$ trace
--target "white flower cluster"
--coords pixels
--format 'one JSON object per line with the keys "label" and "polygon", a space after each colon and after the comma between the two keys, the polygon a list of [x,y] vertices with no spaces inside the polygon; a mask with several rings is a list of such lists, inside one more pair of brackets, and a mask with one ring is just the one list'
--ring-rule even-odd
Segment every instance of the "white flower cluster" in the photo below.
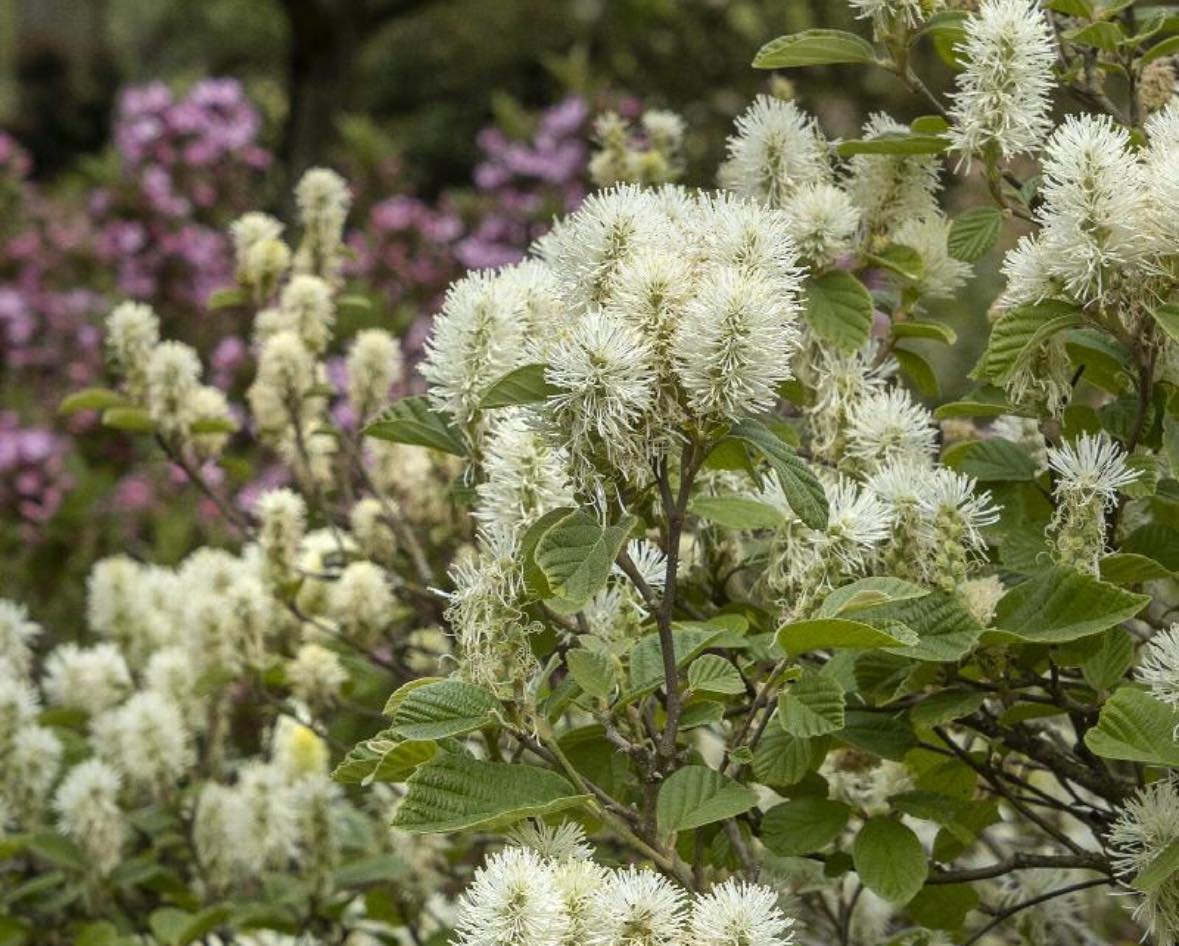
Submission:
{"label": "white flower cluster", "polygon": [[683,172],[683,143],[685,128],[683,120],[676,113],[660,110],[647,110],[640,118],[637,130],[615,112],[605,112],[595,120],[594,133],[597,149],[590,159],[588,169],[591,180],[599,186],[627,183],[654,185],[674,182]]}
{"label": "white flower cluster", "polygon": [[216,457],[221,453],[236,425],[224,394],[216,386],[201,384],[201,363],[194,349],[179,341],[159,341],[159,319],[150,307],[139,303],[123,303],[112,311],[106,322],[106,342],[108,355],[113,367],[123,380],[126,393],[133,401],[145,407],[158,433],[178,447],[192,451],[202,460]]}
{"label": "white flower cluster", "polygon": [[989,162],[1035,151],[1042,144],[1051,127],[1050,109],[1056,51],[1052,28],[1037,0],[983,0],[977,12],[966,19],[964,40],[956,49],[964,64],[957,78],[958,90],[950,111],[952,121],[951,142],[967,161],[977,155]]}
{"label": "white flower cluster", "polygon": [[[1107,841],[1114,867],[1123,883],[1129,886],[1137,874],[1152,864],[1179,841],[1179,786],[1173,778],[1161,778],[1140,791],[1126,803],[1108,835]],[[1179,941],[1179,874],[1173,873],[1145,893],[1135,892],[1135,915],[1160,946],[1175,946]]]}
{"label": "white flower cluster", "polygon": [[782,912],[773,889],[730,879],[695,897],[653,871],[632,868],[608,870],[589,859],[588,847],[574,839],[553,845],[551,835],[540,835],[538,844],[523,836],[524,846],[508,847],[488,857],[459,901],[454,940],[456,946],[573,946],[789,946],[793,941],[793,920]]}

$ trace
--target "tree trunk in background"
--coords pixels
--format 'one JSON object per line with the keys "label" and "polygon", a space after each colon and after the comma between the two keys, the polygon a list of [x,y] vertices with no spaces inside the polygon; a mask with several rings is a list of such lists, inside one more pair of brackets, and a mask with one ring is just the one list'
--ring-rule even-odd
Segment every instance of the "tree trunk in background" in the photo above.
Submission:
{"label": "tree trunk in background", "polygon": [[293,180],[309,167],[323,160],[336,137],[335,116],[346,106],[350,59],[355,50],[355,36],[351,3],[336,4],[326,0],[281,0],[291,30],[287,85],[289,110],[281,148],[281,156]]}

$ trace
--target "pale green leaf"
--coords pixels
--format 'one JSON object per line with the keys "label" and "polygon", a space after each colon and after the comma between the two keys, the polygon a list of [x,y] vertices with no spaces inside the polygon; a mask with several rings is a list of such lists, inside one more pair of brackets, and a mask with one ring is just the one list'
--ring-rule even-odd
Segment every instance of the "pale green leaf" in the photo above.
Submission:
{"label": "pale green leaf", "polygon": [[546,380],[547,365],[534,363],[521,366],[510,371],[495,381],[482,396],[480,403],[480,409],[493,409],[542,401],[561,390]]}
{"label": "pale green leaf", "polygon": [[365,427],[363,433],[367,436],[392,442],[423,446],[458,456],[465,456],[468,452],[458,433],[448,419],[432,410],[424,396],[403,397],[392,404],[377,420]]}
{"label": "pale green leaf", "polygon": [[913,898],[924,884],[929,868],[924,850],[916,835],[907,827],[899,822],[886,817],[876,817],[867,821],[856,835],[852,850],[854,866],[865,886],[884,899],[896,904],[904,904]]}
{"label": "pale green leaf", "polygon": [[843,63],[869,63],[875,60],[875,52],[870,43],[855,34],[831,29],[813,29],[780,37],[764,45],[758,52],[753,62],[754,68],[771,69]]}
{"label": "pale green leaf", "polygon": [[824,489],[807,465],[790,446],[763,424],[752,419],[743,419],[730,430],[729,436],[753,448],[769,463],[776,473],[784,495],[792,510],[805,525],[820,530],[827,526],[828,506]]}
{"label": "pale green leaf", "polygon": [[808,674],[791,685],[780,694],[778,701],[778,722],[787,733],[802,738],[811,738],[838,731],[845,726],[845,697],[843,689],[835,680],[816,674]]}
{"label": "pale green leaf", "polygon": [[867,340],[872,326],[873,312],[872,298],[862,283],[853,275],[843,270],[832,270],[808,280],[805,286],[806,296],[805,317],[816,335],[839,351],[849,354],[859,349]]}
{"label": "pale green leaf", "polygon": [[1150,601],[1148,596],[1136,594],[1063,566],[1056,566],[1012,588],[998,603],[993,625],[1020,639],[1039,643],[1056,644],[1078,639],[1108,629],[1136,615]]}
{"label": "pale green leaf", "polygon": [[688,669],[688,682],[691,689],[698,692],[725,694],[739,694],[745,692],[745,685],[739,672],[729,661],[718,655],[710,654],[703,654],[691,663]]}
{"label": "pale green leaf", "polygon": [[1088,730],[1085,735],[1085,744],[1095,753],[1104,758],[1175,767],[1179,766],[1179,744],[1173,736],[1179,723],[1179,711],[1155,699],[1148,693],[1131,686],[1123,686],[1114,693],[1102,708],[1097,726]]}
{"label": "pale green leaf", "polygon": [[656,803],[656,819],[660,832],[672,833],[695,828],[739,815],[753,807],[757,799],[752,789],[742,785],[714,770],[701,765],[687,765],[673,772],[660,787]]}
{"label": "pale green leaf", "polygon": [[393,726],[406,740],[435,740],[463,734],[483,727],[493,722],[500,705],[493,695],[480,687],[458,680],[441,680],[418,687],[408,693],[393,714]]}

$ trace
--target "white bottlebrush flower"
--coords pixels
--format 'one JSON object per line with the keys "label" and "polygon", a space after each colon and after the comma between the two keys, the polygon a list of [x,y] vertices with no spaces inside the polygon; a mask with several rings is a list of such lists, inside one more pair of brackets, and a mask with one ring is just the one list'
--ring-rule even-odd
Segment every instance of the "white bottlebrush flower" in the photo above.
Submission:
{"label": "white bottlebrush flower", "polygon": [[917,503],[922,515],[919,534],[923,548],[917,572],[928,582],[950,592],[956,592],[966,580],[971,561],[982,556],[986,547],[982,529],[998,521],[1000,510],[992,502],[989,492],[977,493],[974,479],[945,468],[930,470]]}
{"label": "white bottlebrush flower", "polygon": [[485,439],[483,463],[484,479],[476,486],[479,502],[473,514],[476,519],[489,527],[521,533],[545,513],[560,507],[574,505],[566,452],[552,446],[527,413],[516,408],[499,411],[491,424]]}
{"label": "white bottlebrush flower", "polygon": [[908,391],[898,386],[869,394],[858,401],[848,410],[846,455],[862,469],[872,473],[887,461],[911,462],[919,464],[931,462],[936,444],[937,429],[931,413],[922,405],[914,401]]}
{"label": "white bottlebrush flower", "polygon": [[151,353],[159,343],[159,318],[149,305],[133,302],[123,302],[111,312],[106,321],[106,350],[113,367],[124,379],[129,394],[137,400],[145,394],[147,364]]}
{"label": "white bottlebrush flower", "polygon": [[669,374],[671,369],[671,341],[695,289],[696,276],[689,255],[682,253],[669,253],[663,247],[633,255],[619,267],[611,297],[605,307],[606,313],[612,318],[635,325],[654,349],[661,377]]}
{"label": "white bottlebrush flower", "polygon": [[749,277],[767,279],[777,285],[784,294],[795,295],[801,283],[797,250],[792,237],[790,216],[784,211],[770,208],[729,194],[722,193],[699,199],[691,209],[688,227],[705,267],[734,267]]}
{"label": "white bottlebrush flower", "polygon": [[599,928],[590,931],[590,946],[679,946],[685,927],[685,896],[682,890],[664,877],[650,870],[630,868],[616,872],[598,896],[601,918]]}
{"label": "white bottlebrush flower", "polygon": [[313,706],[331,702],[338,696],[342,687],[349,679],[348,674],[337,654],[317,643],[309,642],[301,645],[294,658],[286,663],[286,677],[296,698]]}
{"label": "white bottlebrush flower", "polygon": [[330,587],[328,608],[331,615],[339,624],[342,631],[354,640],[372,642],[378,638],[391,621],[394,599],[389,573],[371,561],[363,560],[349,563]]}
{"label": "white bottlebrush flower", "polygon": [[40,698],[38,693],[21,669],[0,658],[0,747],[17,731],[19,727],[34,720],[40,708]]}
{"label": "white bottlebrush flower", "polygon": [[31,662],[31,644],[41,631],[40,626],[30,618],[27,608],[22,604],[8,599],[0,598],[0,663],[7,663],[19,672],[27,672]]}
{"label": "white bottlebrush flower", "polygon": [[1157,632],[1146,644],[1140,653],[1135,671],[1135,678],[1149,687],[1156,698],[1179,709],[1179,624],[1173,624],[1165,631]]}
{"label": "white bottlebrush flower", "polygon": [[983,0],[976,13],[966,19],[964,41],[955,48],[964,65],[957,78],[958,89],[950,109],[952,146],[968,160],[973,156],[1010,157],[1035,151],[1042,144],[1051,127],[1050,107],[1056,54],[1052,26],[1037,0]]}
{"label": "white bottlebrush flower", "polygon": [[572,313],[583,314],[591,308],[605,305],[611,298],[619,272],[625,264],[637,255],[660,249],[673,253],[684,249],[675,245],[668,217],[652,192],[632,185],[623,185],[591,194],[583,203],[577,212],[557,224],[551,232],[537,244],[537,249],[558,278],[562,294]]}
{"label": "white bottlebrush flower", "polygon": [[[390,563],[397,550],[397,537],[388,521],[389,513],[384,502],[374,497],[363,497],[355,503],[349,513],[349,525],[351,534],[361,552],[365,557],[385,563]],[[391,509],[397,509],[392,500],[387,500]]]}
{"label": "white bottlebrush flower", "polygon": [[296,857],[299,827],[291,801],[292,787],[283,771],[276,766],[253,760],[241,769],[236,787],[241,816],[239,823],[231,825],[238,833],[224,842],[236,846],[238,866],[248,876],[257,878],[267,867],[285,867]]}
{"label": "white bottlebrush flower", "polygon": [[347,183],[339,174],[327,168],[312,168],[303,175],[296,187],[295,198],[304,233],[295,260],[296,269],[302,273],[310,273],[333,280],[338,274],[343,229],[352,199]]}
{"label": "white bottlebrush flower", "polygon": [[1143,151],[1145,175],[1154,213],[1154,222],[1166,246],[1174,246],[1179,239],[1179,182],[1179,99],[1172,98],[1169,104],[1147,120],[1145,128],[1149,141],[1148,147]]}
{"label": "white bottlebrush flower", "polygon": [[[218,457],[223,451],[233,431],[237,428],[228,400],[223,391],[212,385],[198,385],[189,398],[189,413],[190,423],[194,429],[189,432],[189,440],[197,456],[203,461]],[[198,428],[204,423],[206,429],[202,431]]]}
{"label": "white bottlebrush flower", "polygon": [[175,645],[159,649],[151,654],[143,671],[143,683],[146,689],[161,693],[182,709],[190,726],[203,724],[205,720],[203,698],[197,689],[198,680],[194,673],[192,656],[187,646]]}
{"label": "white bottlebrush flower", "polygon": [[182,342],[166,341],[154,347],[148,359],[145,379],[147,406],[152,420],[162,433],[169,436],[186,435],[193,418],[192,396],[198,387],[201,370],[200,360],[194,349]]}
{"label": "white bottlebrush flower", "polygon": [[358,332],[348,354],[346,364],[348,380],[348,399],[361,423],[369,419],[387,403],[392,385],[403,378],[404,368],[400,343],[388,332],[381,329],[366,329]]}
{"label": "white bottlebrush flower", "polygon": [[917,251],[922,265],[920,275],[916,281],[918,290],[924,297],[932,299],[952,299],[974,272],[970,264],[953,258],[949,253],[948,240],[952,221],[935,214],[926,217],[910,219],[897,227],[893,234],[895,242],[912,248]]}
{"label": "white bottlebrush flower", "polygon": [[116,646],[110,643],[100,643],[88,648],[82,648],[73,643],[65,643],[54,649],[46,659],[42,687],[48,700],[53,704],[80,708],[95,716],[110,708],[122,700],[133,684],[125,659]]}
{"label": "white bottlebrush flower", "polygon": [[1124,450],[1104,433],[1084,434],[1071,442],[1064,442],[1058,447],[1050,448],[1047,453],[1049,467],[1057,475],[1056,494],[1060,500],[1073,497],[1084,500],[1099,499],[1107,506],[1116,500],[1117,492],[1137,480],[1141,472],[1129,468],[1126,462],[1127,456]]}
{"label": "white bottlebrush flower", "polygon": [[467,422],[477,410],[482,396],[491,384],[519,363],[528,328],[521,316],[524,299],[518,281],[493,272],[475,272],[449,286],[440,314],[435,319],[420,371],[429,384],[429,396],[433,406],[452,415],[459,422]]}
{"label": "white bottlebrush flower", "polygon": [[787,199],[783,208],[789,220],[790,233],[801,257],[813,266],[827,267],[849,251],[860,221],[860,214],[845,191],[830,183],[817,182],[801,187]]}
{"label": "white bottlebrush flower", "polygon": [[224,889],[234,880],[242,860],[240,846],[247,824],[248,812],[241,794],[231,787],[208,781],[201,788],[194,808],[192,834],[194,849],[204,877],[212,887],[219,890]]}
{"label": "white bottlebrush flower", "polygon": [[271,745],[272,767],[278,771],[286,781],[293,784],[307,778],[319,778],[327,775],[330,765],[330,751],[324,740],[309,726],[303,724],[289,716],[284,715],[277,718],[273,731]]}
{"label": "white bottlebrush flower", "polygon": [[813,119],[799,110],[796,104],[761,94],[736,121],[735,133],[727,139],[727,159],[720,172],[722,186],[742,196],[766,203],[772,207],[782,207],[789,196],[800,186],[828,179],[830,172],[826,142]]}
{"label": "white bottlebrush flower", "polygon": [[99,759],[90,759],[75,766],[68,772],[56,791],[53,804],[58,816],[60,829],[85,851],[95,872],[103,876],[109,874],[119,863],[127,828],[118,800],[122,785],[118,771]]}
{"label": "white bottlebrush flower", "polygon": [[1040,191],[1044,202],[1036,213],[1044,227],[1041,239],[1047,271],[1085,304],[1102,299],[1116,279],[1150,269],[1149,255],[1156,249],[1156,238],[1151,224],[1154,197],[1148,191],[1143,169],[1132,150],[1129,133],[1106,116],[1069,116],[1053,133],[1045,149],[1042,168],[1043,180]]}
{"label": "white bottlebrush flower", "polygon": [[1058,280],[1053,276],[1050,259],[1045,249],[1042,233],[1023,235],[1014,247],[1006,253],[1001,268],[1007,284],[997,304],[1003,311],[1023,304],[1037,303],[1056,295],[1063,289]]}
{"label": "white bottlebrush flower", "polygon": [[1125,452],[1103,432],[1096,435],[1084,434],[1072,442],[1047,450],[1048,463],[1056,478],[1054,493],[1058,506],[1048,527],[1048,534],[1059,561],[1097,575],[1099,571],[1099,560],[1105,549],[1105,513],[1116,501],[1118,491],[1136,481],[1141,472],[1128,468]]}
{"label": "white bottlebrush flower", "polygon": [[776,893],[771,888],[730,879],[718,885],[696,899],[692,906],[685,942],[689,946],[788,946],[794,942],[792,930],[794,921],[785,915],[778,906]]}
{"label": "white bottlebrush flower", "polygon": [[281,295],[279,310],[286,320],[289,328],[295,332],[309,351],[316,355],[322,355],[331,341],[336,315],[331,286],[323,279],[317,276],[302,273],[294,276],[284,289]]}
{"label": "white bottlebrush flower", "polygon": [[[4,764],[0,772],[0,799],[19,817],[31,819],[41,812],[60,770],[64,748],[60,740],[51,728],[35,724],[27,724],[16,729],[4,752]],[[7,741],[0,737],[0,745]]]}
{"label": "white bottlebrush flower", "polygon": [[[849,174],[845,187],[854,205],[860,210],[865,228],[871,234],[886,234],[910,218],[924,218],[936,213],[938,209],[936,197],[940,184],[939,176],[941,163],[937,155],[887,155],[861,154],[849,159]],[[870,140],[886,136],[907,135],[910,129],[884,113],[875,113],[868,118],[860,137]]]}
{"label": "white bottlebrush flower", "polygon": [[582,946],[593,941],[594,933],[601,925],[603,904],[601,894],[610,882],[610,873],[591,859],[576,857],[567,857],[554,861],[552,867],[554,884],[562,900],[569,926],[564,941],[565,946]]}
{"label": "white bottlebrush flower", "polygon": [[306,503],[298,493],[286,488],[277,488],[263,493],[258,499],[255,512],[259,522],[258,542],[274,574],[284,577],[294,568],[306,530]]}
{"label": "white bottlebrush flower", "polygon": [[553,861],[576,860],[589,860],[594,852],[586,839],[584,830],[577,822],[565,821],[554,827],[537,820],[528,820],[515,828],[510,834],[512,842],[518,846],[530,848],[542,857]]}
{"label": "white bottlebrush flower", "polygon": [[653,404],[655,396],[654,354],[650,346],[632,326],[594,310],[584,317],[570,335],[552,350],[545,379],[562,390],[548,398],[547,403],[562,431],[568,434],[570,451],[579,453],[595,442],[604,443],[608,449],[630,446],[643,416]]}
{"label": "white bottlebrush flower", "polygon": [[294,331],[282,330],[271,335],[262,343],[256,377],[247,394],[251,412],[259,428],[265,432],[281,432],[290,426],[308,404],[307,397],[317,380],[316,364],[312,355]]}
{"label": "white bottlebrush flower", "polygon": [[140,786],[159,795],[167,793],[194,763],[195,757],[190,733],[179,706],[164,693],[148,689],[134,694],[123,704],[98,716],[92,723],[94,741],[101,755],[123,774],[130,784]]}
{"label": "white bottlebrush flower", "polygon": [[459,901],[454,927],[458,946],[563,946],[568,930],[569,920],[549,862],[529,848],[509,848],[491,855],[476,872],[470,885]]}
{"label": "white bottlebrush flower", "polygon": [[957,590],[962,603],[981,625],[989,626],[993,620],[998,603],[1008,590],[997,575],[989,575],[984,577],[969,579],[959,585]]}
{"label": "white bottlebrush flower", "polygon": [[[655,545],[642,539],[631,539],[626,546],[627,553],[636,570],[650,588],[658,592],[662,592],[666,578],[666,555]],[[624,574],[616,564],[614,570],[616,574]]]}
{"label": "white bottlebrush flower", "polygon": [[819,545],[840,562],[849,574],[861,570],[870,559],[878,545],[886,539],[889,533],[887,510],[874,493],[859,487],[849,478],[840,476],[832,483],[824,483],[829,509],[828,524]]}
{"label": "white bottlebrush flower", "polygon": [[[1162,778],[1140,791],[1125,803],[1107,838],[1113,866],[1124,884],[1129,885],[1138,873],[1152,863],[1170,846],[1179,841],[1179,788],[1174,778]],[[1136,917],[1160,946],[1175,946],[1179,941],[1179,874],[1172,874],[1148,892],[1137,894]]]}
{"label": "white bottlebrush flower", "polygon": [[878,32],[887,30],[892,23],[899,23],[910,28],[917,26],[926,18],[944,7],[944,0],[850,0],[851,7],[856,12],[857,18],[872,20],[874,27]]}
{"label": "white bottlebrush flower", "polygon": [[264,241],[280,239],[283,231],[283,223],[265,212],[253,211],[244,214],[231,223],[229,229],[233,244],[238,267],[244,266],[250,252],[255,245]]}
{"label": "white bottlebrush flower", "polygon": [[687,394],[689,408],[701,419],[734,419],[766,411],[776,403],[778,386],[792,377],[790,363],[801,338],[796,323],[799,305],[796,297],[771,280],[746,273],[730,266],[709,272],[686,311],[673,343],[677,375]]}

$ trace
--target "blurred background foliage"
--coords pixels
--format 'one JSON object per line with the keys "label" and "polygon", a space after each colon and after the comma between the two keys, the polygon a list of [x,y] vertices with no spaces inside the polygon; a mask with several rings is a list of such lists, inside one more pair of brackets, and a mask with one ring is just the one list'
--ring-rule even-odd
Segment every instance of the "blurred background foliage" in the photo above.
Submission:
{"label": "blurred background foliage", "polygon": [[[290,217],[280,200],[302,169],[331,164],[354,182],[358,277],[374,306],[362,315],[340,313],[343,325],[382,324],[404,332],[411,353],[421,343],[446,282],[469,266],[491,265],[517,255],[554,214],[573,207],[586,186],[585,155],[565,177],[486,182],[487,167],[497,176],[513,143],[551,161],[569,141],[582,148],[593,114],[610,106],[634,116],[644,108],[672,108],[687,122],[685,184],[711,186],[734,118],[757,95],[787,80],[749,67],[756,49],[779,34],[820,26],[864,31],[843,0],[0,0],[0,129],[14,145],[0,159],[0,304],[0,379],[0,482],[0,575],[0,594],[27,599],[42,619],[69,621],[80,612],[84,572],[96,557],[118,551],[161,562],[175,562],[198,542],[217,538],[219,525],[158,456],[108,431],[55,417],[55,406],[68,390],[103,381],[98,325],[112,304],[129,296],[155,305],[170,332],[196,344],[210,364],[225,355],[219,383],[232,398],[244,391],[248,327],[239,332],[237,353],[208,350],[234,313],[210,312],[202,302],[213,283],[231,279],[224,225],[250,205]],[[180,109],[188,92],[212,77],[238,80],[249,103],[229,106],[247,124],[259,116],[251,141],[265,161],[224,176],[217,165],[172,168],[161,192],[151,164],[133,160],[114,134],[130,112],[153,110],[153,83],[164,83]],[[863,120],[880,109],[909,122],[921,106],[894,78],[880,70],[833,66],[790,74],[794,95],[832,137],[856,137]],[[980,265],[976,288],[929,314],[954,326],[966,343],[930,352],[946,395],[960,392],[984,337],[985,314],[977,300],[992,297],[998,251]],[[914,64],[935,90],[945,91],[952,74],[925,42],[915,51]],[[983,199],[969,179],[948,175],[950,211]],[[209,204],[182,209],[194,186],[217,188],[227,185]],[[219,473],[244,494],[254,487],[229,466]],[[211,100],[242,95],[223,86],[200,92]],[[581,110],[577,125],[559,103]]]}

